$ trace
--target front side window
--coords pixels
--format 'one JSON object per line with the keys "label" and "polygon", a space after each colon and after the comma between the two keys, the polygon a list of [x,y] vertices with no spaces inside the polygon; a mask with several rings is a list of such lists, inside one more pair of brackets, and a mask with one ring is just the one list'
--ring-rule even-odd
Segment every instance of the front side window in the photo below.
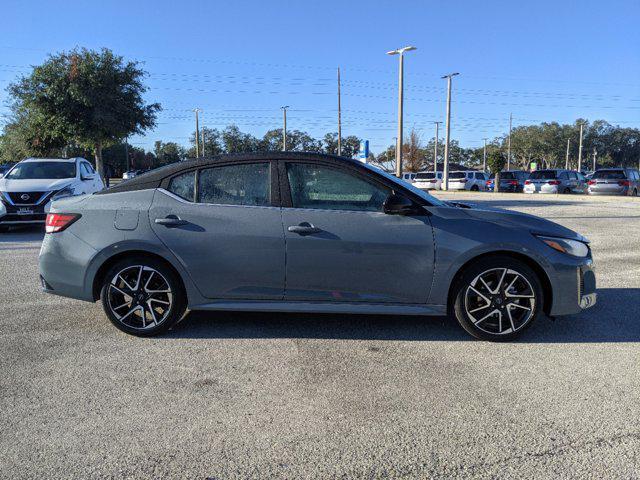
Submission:
{"label": "front side window", "polygon": [[200,171],[198,185],[198,202],[202,203],[232,205],[255,206],[270,206],[270,163],[241,164],[208,168]]}
{"label": "front side window", "polygon": [[371,183],[359,177],[341,170],[318,165],[289,163],[287,167],[287,174],[291,191],[292,203],[293,208],[303,208],[333,210],[371,211],[383,211],[383,203],[392,190],[384,186]]}
{"label": "front side window", "polygon": [[75,162],[38,161],[39,162],[25,162],[17,164],[6,176],[7,179],[57,179],[76,178],[76,166]]}
{"label": "front side window", "polygon": [[168,189],[170,192],[188,201],[194,201],[195,185],[195,171],[191,171],[176,176],[171,179]]}

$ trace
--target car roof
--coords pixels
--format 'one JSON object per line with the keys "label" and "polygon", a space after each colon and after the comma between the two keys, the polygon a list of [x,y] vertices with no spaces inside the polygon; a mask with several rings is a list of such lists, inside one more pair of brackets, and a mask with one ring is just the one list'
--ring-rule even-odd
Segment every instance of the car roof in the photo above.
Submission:
{"label": "car roof", "polygon": [[242,163],[250,161],[304,160],[319,161],[329,161],[337,164],[346,163],[356,166],[362,166],[362,161],[328,154],[309,152],[261,152],[256,153],[224,154],[205,158],[191,159],[173,163],[136,176],[101,192],[108,193],[122,192],[150,188],[157,188],[163,180],[180,172],[195,169],[222,164]]}
{"label": "car roof", "polygon": [[43,161],[50,162],[66,162],[68,163],[75,162],[78,160],[83,160],[87,161],[85,159],[81,157],[65,158],[35,158],[31,157],[23,160],[21,161],[24,162],[45,162]]}

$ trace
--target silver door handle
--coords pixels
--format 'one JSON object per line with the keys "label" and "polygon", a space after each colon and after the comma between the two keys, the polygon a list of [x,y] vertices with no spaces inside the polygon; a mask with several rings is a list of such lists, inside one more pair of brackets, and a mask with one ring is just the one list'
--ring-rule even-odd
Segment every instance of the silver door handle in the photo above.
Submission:
{"label": "silver door handle", "polygon": [[188,224],[188,222],[179,218],[178,216],[174,215],[168,215],[164,218],[156,218],[155,221],[156,224],[163,225],[167,227],[173,227],[180,226]]}
{"label": "silver door handle", "polygon": [[308,235],[321,232],[322,230],[316,227],[312,224],[308,222],[303,222],[298,225],[290,226],[286,229],[290,232],[299,234],[300,235]]}

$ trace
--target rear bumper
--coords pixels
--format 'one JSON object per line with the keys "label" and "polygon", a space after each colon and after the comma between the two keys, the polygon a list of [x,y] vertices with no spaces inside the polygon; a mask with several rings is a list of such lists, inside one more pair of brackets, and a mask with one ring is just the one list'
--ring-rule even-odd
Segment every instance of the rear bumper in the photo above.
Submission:
{"label": "rear bumper", "polygon": [[588,194],[591,195],[614,196],[625,196],[629,195],[629,190],[626,186],[624,189],[618,190],[592,190],[590,187],[588,190]]}

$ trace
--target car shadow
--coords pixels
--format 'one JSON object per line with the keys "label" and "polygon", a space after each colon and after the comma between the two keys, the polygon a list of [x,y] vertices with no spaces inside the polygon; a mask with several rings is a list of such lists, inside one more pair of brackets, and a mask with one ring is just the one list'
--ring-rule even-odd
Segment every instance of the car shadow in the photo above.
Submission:
{"label": "car shadow", "polygon": [[[162,338],[168,339],[185,338],[218,338],[222,339],[235,338],[287,338],[365,340],[420,341],[474,341],[452,318],[412,316],[312,314],[242,312],[214,312],[194,311],[187,314],[184,319]],[[577,315],[562,317],[553,320],[542,316],[517,342],[524,343],[597,343],[640,342],[640,323],[637,318],[637,310],[628,306],[637,305],[640,295],[640,289],[599,289],[597,305]]]}

